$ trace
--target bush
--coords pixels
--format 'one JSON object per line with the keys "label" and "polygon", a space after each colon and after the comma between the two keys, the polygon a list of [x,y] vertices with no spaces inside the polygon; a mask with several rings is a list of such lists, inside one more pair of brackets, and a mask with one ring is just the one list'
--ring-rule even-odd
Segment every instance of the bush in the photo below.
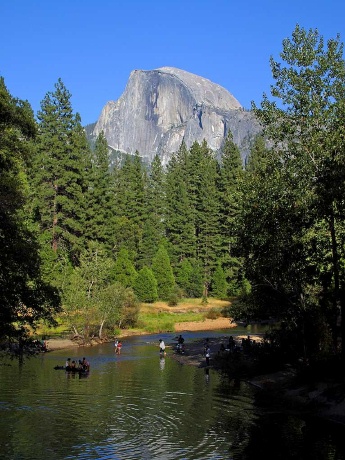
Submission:
{"label": "bush", "polygon": [[170,307],[174,307],[178,305],[179,299],[178,295],[176,293],[172,293],[174,294],[171,294],[169,299],[168,300],[168,304]]}
{"label": "bush", "polygon": [[213,308],[209,310],[206,316],[207,319],[216,319],[222,316],[221,311],[217,309]]}

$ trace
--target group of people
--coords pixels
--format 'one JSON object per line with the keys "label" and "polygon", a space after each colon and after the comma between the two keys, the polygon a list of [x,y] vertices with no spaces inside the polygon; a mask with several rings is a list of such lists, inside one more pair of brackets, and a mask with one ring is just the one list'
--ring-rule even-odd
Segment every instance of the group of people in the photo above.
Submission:
{"label": "group of people", "polygon": [[256,345],[256,343],[254,339],[253,341],[249,335],[245,338],[242,338],[240,343],[236,343],[233,337],[234,336],[230,336],[228,342],[226,346],[222,343],[221,343],[219,351],[220,356],[221,355],[225,352],[239,352],[243,351],[245,353],[250,351],[251,347]]}
{"label": "group of people", "polygon": [[[245,351],[253,344],[255,344],[255,341],[252,341],[250,337],[244,338],[242,340],[241,346],[237,345],[233,337],[234,336],[230,336],[228,342],[226,346],[221,342],[219,353],[221,354],[224,352],[233,352],[237,350],[237,349]],[[81,360],[72,360],[69,357],[66,361],[65,367],[66,371],[81,371],[88,372],[90,369],[90,364],[85,357]],[[210,348],[209,340],[210,339],[206,338],[204,344],[204,354],[206,362],[207,368],[210,364],[211,349]],[[184,338],[180,335],[174,338],[177,340],[177,345],[176,350],[180,353],[184,353]],[[161,358],[166,356],[166,347],[165,343],[163,339],[159,339],[160,354]],[[114,345],[115,353],[119,355],[121,354],[122,342],[116,338]]]}
{"label": "group of people", "polygon": [[[183,354],[184,352],[184,343],[185,339],[181,336],[183,335],[180,335],[174,338],[177,340],[177,344],[176,349],[177,352]],[[159,339],[160,353],[161,356],[165,356],[166,354],[166,350],[165,352],[166,347],[165,343],[163,339]]]}
{"label": "group of people", "polygon": [[65,370],[71,372],[76,371],[80,371],[89,372],[90,370],[90,364],[86,359],[84,356],[82,360],[72,360],[69,358],[67,359],[65,365]]}

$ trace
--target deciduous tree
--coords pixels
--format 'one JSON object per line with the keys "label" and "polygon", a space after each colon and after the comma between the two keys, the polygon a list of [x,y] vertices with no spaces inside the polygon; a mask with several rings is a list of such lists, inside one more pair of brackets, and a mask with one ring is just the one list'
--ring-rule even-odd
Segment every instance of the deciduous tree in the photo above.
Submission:
{"label": "deciduous tree", "polygon": [[28,103],[12,97],[5,85],[4,79],[0,77],[0,232],[1,249],[0,266],[0,340],[13,340],[21,342],[27,338],[28,326],[34,327],[42,318],[52,322],[54,313],[59,309],[60,301],[57,291],[42,280],[41,265],[37,236],[33,231],[26,216],[29,194],[27,174],[30,165],[31,143],[36,133],[36,126],[31,108]]}

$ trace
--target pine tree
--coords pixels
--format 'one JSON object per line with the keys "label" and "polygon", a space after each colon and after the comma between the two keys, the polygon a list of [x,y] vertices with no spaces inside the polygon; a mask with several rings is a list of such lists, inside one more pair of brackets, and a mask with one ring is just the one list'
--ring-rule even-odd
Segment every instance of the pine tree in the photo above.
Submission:
{"label": "pine tree", "polygon": [[[193,211],[189,197],[186,179],[188,173],[184,163],[180,163],[178,156],[173,156],[170,161],[167,167],[166,182],[166,206],[165,223],[166,233],[169,244],[169,251],[171,262],[174,267],[185,258],[193,258],[196,254],[196,250],[195,229]],[[182,145],[181,149],[185,148]]]}
{"label": "pine tree", "polygon": [[213,274],[212,281],[212,296],[217,298],[226,299],[228,295],[228,285],[225,272],[224,271],[222,267],[221,263],[218,263],[216,268]]}
{"label": "pine tree", "polygon": [[194,209],[196,228],[197,258],[201,260],[204,272],[204,296],[207,297],[210,283],[211,283],[212,273],[215,268],[220,252],[219,204],[219,195],[217,187],[218,177],[218,166],[213,154],[207,145],[205,140],[201,146],[195,142],[191,149],[191,167],[194,168],[190,170],[191,184],[190,191],[191,199]]}
{"label": "pine tree", "polygon": [[236,250],[237,234],[237,228],[236,224],[241,211],[241,182],[243,178],[243,166],[239,149],[234,143],[231,131],[229,131],[222,149],[221,156],[219,179],[218,185],[220,196],[220,220],[221,242],[221,260],[226,272],[227,278],[234,287],[238,276],[238,270],[241,268],[242,262]]}
{"label": "pine tree", "polygon": [[147,181],[147,175],[138,152],[136,152],[134,157],[127,156],[122,167],[118,172],[116,179],[117,194],[115,198],[116,206],[116,219],[118,225],[125,218],[128,222],[131,235],[127,242],[124,241],[125,246],[131,253],[135,255],[135,262],[137,262],[143,231],[143,225],[146,218],[146,210],[145,201]]}
{"label": "pine tree", "polygon": [[160,158],[156,155],[151,164],[151,169],[148,178],[146,192],[145,206],[146,208],[142,231],[142,238],[140,246],[140,251],[138,263],[139,267],[141,267],[145,265],[150,266],[157,248],[162,241],[165,235],[164,223],[165,205],[164,185],[165,177],[162,165]]}
{"label": "pine tree", "polygon": [[83,206],[84,202],[83,198],[86,191],[85,164],[85,158],[88,153],[88,146],[84,131],[81,125],[79,116],[73,114],[70,100],[71,96],[60,79],[55,86],[55,91],[47,93],[41,104],[41,109],[38,113],[39,126],[33,183],[37,191],[37,198],[35,202],[35,216],[39,223],[41,232],[48,234],[51,247],[55,252],[61,249],[66,249],[73,263],[77,263],[79,253],[82,247],[84,212]]}
{"label": "pine tree", "polygon": [[200,262],[195,259],[189,259],[185,258],[180,262],[176,268],[176,281],[178,285],[183,292],[184,296],[194,298],[202,297],[204,289],[204,279],[203,270]]}
{"label": "pine tree", "polygon": [[157,286],[157,282],[153,273],[151,269],[146,266],[140,269],[135,279],[133,289],[139,300],[143,302],[153,303],[158,299]]}
{"label": "pine tree", "polygon": [[158,298],[164,300],[168,300],[174,292],[175,284],[175,280],[172,269],[170,264],[170,260],[166,249],[162,243],[158,249],[153,259],[152,264],[152,270],[154,275],[157,282],[157,286]]}
{"label": "pine tree", "polygon": [[137,273],[133,264],[129,257],[128,251],[122,247],[119,252],[116,260],[114,266],[113,274],[115,281],[119,282],[125,288],[133,286]]}
{"label": "pine tree", "polygon": [[250,150],[250,154],[247,159],[246,163],[245,170],[250,173],[254,173],[259,170],[263,168],[263,162],[267,163],[268,158],[267,157],[267,150],[264,137],[261,135],[257,135],[255,138]]}
{"label": "pine tree", "polygon": [[110,249],[111,245],[112,223],[112,208],[111,175],[109,169],[108,144],[102,131],[96,139],[93,153],[89,178],[89,187],[86,200],[87,204],[86,211],[87,215],[86,230],[86,235],[88,239],[96,240],[104,244]]}

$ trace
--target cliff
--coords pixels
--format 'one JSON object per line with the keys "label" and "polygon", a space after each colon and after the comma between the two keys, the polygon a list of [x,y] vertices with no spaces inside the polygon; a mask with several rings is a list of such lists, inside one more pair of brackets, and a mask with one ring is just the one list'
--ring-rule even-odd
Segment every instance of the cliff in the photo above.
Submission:
{"label": "cliff", "polygon": [[172,153],[177,151],[183,139],[189,148],[194,141],[202,142],[205,138],[211,150],[219,151],[229,128],[233,134],[234,141],[240,148],[243,159],[248,155],[250,139],[260,131],[259,126],[250,111],[245,111],[235,97],[222,87],[206,79],[182,70],[170,67],[163,67],[152,71],[135,70],[131,72],[125,91],[117,101],[110,101],[105,105],[97,122],[93,129],[92,136],[96,136],[103,130],[109,145],[113,150],[134,154],[136,150],[150,163],[157,153],[164,164],[168,162]]}

